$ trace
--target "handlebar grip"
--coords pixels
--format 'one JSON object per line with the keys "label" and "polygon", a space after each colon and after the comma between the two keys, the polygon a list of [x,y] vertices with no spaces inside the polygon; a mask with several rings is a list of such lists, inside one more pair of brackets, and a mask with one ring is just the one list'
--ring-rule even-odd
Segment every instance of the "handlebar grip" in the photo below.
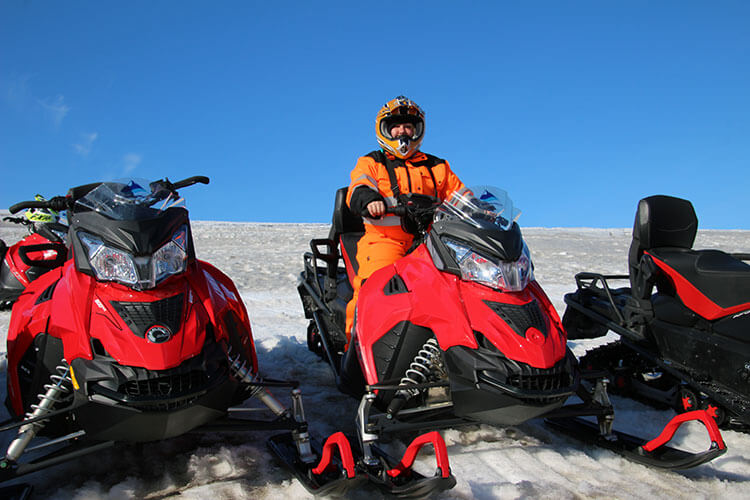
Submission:
{"label": "handlebar grip", "polygon": [[48,208],[48,201],[23,201],[25,202],[20,202],[13,205],[9,207],[9,212],[14,214],[24,209],[31,208]]}
{"label": "handlebar grip", "polygon": [[66,197],[58,196],[49,199],[51,200],[41,201],[33,200],[20,202],[9,207],[9,211],[14,214],[24,209],[35,208],[51,209],[57,211],[67,210],[68,206],[68,201]]}
{"label": "handlebar grip", "polygon": [[66,210],[69,208],[70,199],[66,197],[62,196],[55,196],[48,201],[50,209],[57,211],[61,211]]}
{"label": "handlebar grip", "polygon": [[176,182],[172,185],[175,190],[192,185],[198,183],[209,184],[210,180],[207,176],[193,176]]}

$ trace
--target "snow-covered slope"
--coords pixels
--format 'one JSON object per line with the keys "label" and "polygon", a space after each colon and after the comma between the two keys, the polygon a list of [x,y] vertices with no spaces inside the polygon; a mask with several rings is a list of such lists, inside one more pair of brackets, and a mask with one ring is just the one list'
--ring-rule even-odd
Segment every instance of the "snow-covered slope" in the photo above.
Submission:
{"label": "snow-covered slope", "polygon": [[[713,462],[685,472],[662,472],[631,463],[609,452],[587,447],[551,431],[535,420],[516,427],[477,426],[444,432],[457,487],[440,497],[462,499],[531,498],[750,498],[750,435],[728,431],[723,434],[730,451]],[[301,380],[306,412],[314,433],[320,438],[352,424],[357,402],[336,392],[330,369],[306,348],[306,324],[296,291],[296,280],[309,239],[327,235],[328,226],[318,225],[195,222],[193,228],[198,257],[211,262],[235,280],[250,314],[262,373],[272,377]],[[159,443],[117,448],[29,476],[36,485],[37,498],[76,499],[205,499],[308,498],[307,491],[276,464],[264,445],[267,434],[259,432],[226,437],[221,435],[188,435]],[[587,270],[624,274],[631,231],[623,229],[550,229],[528,228],[523,230],[535,262],[535,275],[561,314],[564,308],[563,294],[573,290],[575,272]],[[656,435],[673,414],[614,397],[617,413],[615,427],[645,435]],[[700,231],[695,247],[719,247],[728,251],[750,251],[750,231]],[[676,438],[687,447],[704,448],[707,442],[700,424],[692,425]],[[0,237],[9,243],[18,239],[24,231],[1,224]],[[0,332],[3,352],[10,313],[0,311]],[[428,455],[420,460],[421,470],[432,475],[435,461]],[[590,341],[575,343],[574,350],[579,356],[594,344]],[[354,498],[378,498],[374,491],[355,493]],[[1,373],[0,392],[5,393],[5,373]],[[400,443],[391,444],[397,452]]]}

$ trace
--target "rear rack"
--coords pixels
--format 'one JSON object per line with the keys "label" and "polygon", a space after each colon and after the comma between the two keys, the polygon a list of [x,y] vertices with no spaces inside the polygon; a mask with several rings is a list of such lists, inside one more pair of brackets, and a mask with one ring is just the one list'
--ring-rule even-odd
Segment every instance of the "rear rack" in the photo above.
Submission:
{"label": "rear rack", "polygon": [[[626,321],[616,304],[610,287],[607,280],[629,280],[629,275],[605,275],[597,273],[587,272],[582,272],[575,275],[576,284],[579,291],[587,291],[599,297],[606,298],[618,317],[620,326],[626,326]],[[597,282],[602,285],[597,287]]]}

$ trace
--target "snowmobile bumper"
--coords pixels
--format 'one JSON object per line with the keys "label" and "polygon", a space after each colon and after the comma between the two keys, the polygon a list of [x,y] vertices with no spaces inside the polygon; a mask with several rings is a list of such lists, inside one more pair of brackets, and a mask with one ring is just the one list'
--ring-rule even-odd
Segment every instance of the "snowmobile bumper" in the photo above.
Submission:
{"label": "snowmobile bumper", "polygon": [[[89,399],[88,403],[75,410],[77,420],[91,438],[103,440],[139,442],[155,441],[172,437],[182,434],[221,417],[226,414],[226,408],[231,404],[237,385],[227,381],[207,390],[191,394],[189,405],[179,409],[170,411],[148,411],[137,406],[143,399],[135,401],[116,393],[109,393],[99,388]],[[161,397],[157,402],[165,407],[172,405],[183,405],[185,398],[166,399]]]}
{"label": "snowmobile bumper", "polygon": [[563,359],[550,369],[536,369],[530,366],[512,361],[497,353],[489,362],[484,358],[489,355],[479,350],[465,348],[458,346],[447,350],[444,355],[448,369],[453,410],[457,417],[500,425],[516,425],[545,414],[562,406],[568,398],[576,392],[579,382],[573,354],[569,351]]}
{"label": "snowmobile bumper", "polygon": [[232,406],[242,394],[242,383],[230,376],[225,354],[219,345],[208,341],[201,354],[184,362],[173,369],[156,371],[120,365],[108,356],[96,356],[91,360],[80,359],[73,360],[72,367],[76,384],[74,410],[78,424],[85,430],[89,438],[100,440],[143,442],[164,439],[180,435],[226,414],[226,408]]}

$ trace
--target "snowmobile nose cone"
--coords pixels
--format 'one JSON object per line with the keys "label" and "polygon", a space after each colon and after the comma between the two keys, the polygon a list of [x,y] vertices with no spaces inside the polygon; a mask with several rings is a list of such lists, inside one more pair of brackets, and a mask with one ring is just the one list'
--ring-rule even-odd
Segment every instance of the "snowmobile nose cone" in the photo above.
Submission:
{"label": "snowmobile nose cone", "polygon": [[525,335],[526,339],[532,343],[540,346],[544,344],[546,339],[543,333],[539,330],[533,327],[530,327],[526,330]]}

